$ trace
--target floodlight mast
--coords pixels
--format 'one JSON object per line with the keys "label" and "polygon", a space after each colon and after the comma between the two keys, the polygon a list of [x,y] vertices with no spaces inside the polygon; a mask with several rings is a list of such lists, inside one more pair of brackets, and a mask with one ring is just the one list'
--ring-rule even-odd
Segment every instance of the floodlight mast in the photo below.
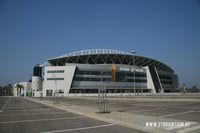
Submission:
{"label": "floodlight mast", "polygon": [[131,52],[133,55],[133,60],[134,72],[134,95],[136,95],[135,80],[135,58],[134,57],[136,52],[135,51],[131,51]]}

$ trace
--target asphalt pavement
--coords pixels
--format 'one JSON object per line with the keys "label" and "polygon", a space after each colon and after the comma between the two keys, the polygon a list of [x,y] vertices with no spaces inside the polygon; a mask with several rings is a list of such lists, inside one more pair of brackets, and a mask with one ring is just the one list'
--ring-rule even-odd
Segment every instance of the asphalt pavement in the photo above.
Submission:
{"label": "asphalt pavement", "polygon": [[[58,97],[60,98],[49,97],[43,98],[43,100],[37,98],[31,99],[42,103],[53,105],[54,106],[57,102],[56,106],[59,108],[63,108],[70,112],[74,112],[78,114],[82,114],[96,119],[106,121],[104,122],[116,123],[123,126],[147,132],[158,133],[170,132],[171,133],[199,133],[200,129],[200,102],[199,98],[195,97],[194,99],[192,95],[191,96],[183,97],[182,96],[176,99],[175,96],[171,100],[171,96],[162,98],[160,97],[150,97],[152,98],[146,97],[108,97],[107,106],[109,113],[110,114],[98,115],[94,113],[98,111],[98,97]],[[148,122],[156,124],[153,128],[148,128]],[[173,125],[167,127],[163,126],[160,126],[160,123],[168,124],[172,123]],[[175,123],[186,124],[182,126],[177,126]]]}
{"label": "asphalt pavement", "polygon": [[93,119],[85,116],[72,113],[59,109],[42,104],[31,101],[23,98],[17,97],[0,97],[0,133],[39,133],[47,132],[52,133],[60,132],[81,133],[117,133],[141,133],[144,131],[141,131],[133,129],[120,126],[113,123],[104,122],[102,121]]}
{"label": "asphalt pavement", "polygon": [[[187,101],[183,100],[184,101],[178,100],[181,98],[179,97],[177,98],[177,102],[175,97],[172,98],[172,100],[160,99],[159,97],[151,97],[152,99],[150,100],[145,97],[139,97],[144,99],[142,99],[142,100],[130,97],[129,99],[125,98],[108,98],[107,105],[108,111],[113,112],[113,111],[117,112],[121,112],[135,114],[145,115],[158,117],[167,118],[172,118],[174,119],[187,121],[194,122],[200,122],[200,99],[198,100],[197,96],[193,99],[194,96],[187,96]],[[60,98],[60,102],[67,105],[75,105],[80,106],[89,107],[97,109],[99,108],[98,103],[98,97],[62,97],[64,98]],[[53,101],[56,99],[52,97],[47,97],[49,98],[42,98],[48,100]],[[186,95],[185,97],[181,97],[185,99],[186,99]],[[167,97],[169,98],[171,99],[171,97]]]}

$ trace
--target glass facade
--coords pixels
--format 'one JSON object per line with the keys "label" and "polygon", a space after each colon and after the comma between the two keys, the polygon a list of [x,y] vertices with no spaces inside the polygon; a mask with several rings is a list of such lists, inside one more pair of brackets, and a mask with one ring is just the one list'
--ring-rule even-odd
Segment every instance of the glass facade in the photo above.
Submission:
{"label": "glass facade", "polygon": [[[121,65],[116,66],[114,71],[113,72],[113,67],[112,65],[100,66],[89,65],[85,66],[81,66],[76,69],[71,89],[70,88],[70,93],[98,93],[98,88],[99,90],[102,86],[106,87],[106,91],[109,93],[125,93],[144,92],[150,92],[147,88],[147,77],[146,72],[145,70],[141,68],[137,68],[137,70],[141,70],[141,72],[128,71],[124,71],[120,70]],[[134,67],[128,66],[127,67],[128,67],[133,68]],[[135,86],[135,90],[134,92],[134,88]],[[126,67],[127,66],[123,66],[124,67]],[[129,69],[132,70],[134,69]]]}
{"label": "glass facade", "polygon": [[172,78],[171,76],[165,75],[159,75],[159,77],[161,81],[162,84],[173,85]]}
{"label": "glass facade", "polygon": [[[131,73],[120,72],[116,72],[115,80],[116,79],[115,81],[118,82],[134,82],[134,81],[137,83],[141,83],[139,82],[146,83],[147,82],[146,75],[146,73],[142,73],[141,71],[141,73],[137,72],[134,74],[133,72]],[[134,79],[135,76],[135,80]]]}
{"label": "glass facade", "polygon": [[82,70],[84,71],[78,70],[77,70],[75,74],[74,81],[111,81],[111,72],[105,71],[104,72],[100,71],[88,71]]}
{"label": "glass facade", "polygon": [[[78,70],[77,70],[75,74],[74,81],[111,81],[112,75],[111,77],[111,72],[107,71],[101,72],[103,71],[88,71],[82,70],[84,71]],[[115,82],[134,82],[134,81],[137,83],[146,83],[147,81],[146,77],[146,73],[144,72],[140,72],[142,73],[136,72],[135,74],[132,72],[118,72],[118,70],[115,74]],[[134,79],[134,74],[135,76],[135,81]]]}
{"label": "glass facade", "polygon": [[174,86],[174,81],[172,75],[164,74],[159,74],[159,77],[163,87],[165,93],[166,92],[174,92],[175,91],[174,88],[175,84]]}
{"label": "glass facade", "polygon": [[[70,91],[70,93],[97,93],[99,88],[104,87],[105,87],[108,93],[148,93],[152,90],[147,88],[147,76],[146,69],[141,67],[136,66],[138,67],[120,65],[114,65],[110,64],[112,65],[81,65],[76,68],[73,80]],[[156,69],[150,67],[150,73],[152,77],[156,91],[157,92],[158,92],[163,88],[165,93],[166,92],[171,92],[173,85],[174,87],[173,78],[171,74],[159,71],[157,76],[156,71]]]}

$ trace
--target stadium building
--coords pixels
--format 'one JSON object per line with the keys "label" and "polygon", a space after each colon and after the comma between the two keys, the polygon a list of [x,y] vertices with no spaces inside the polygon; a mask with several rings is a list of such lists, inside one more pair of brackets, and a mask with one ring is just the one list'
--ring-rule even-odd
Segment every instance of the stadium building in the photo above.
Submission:
{"label": "stadium building", "polygon": [[32,81],[32,88],[33,92],[41,91],[43,96],[53,96],[57,93],[61,94],[65,96],[72,94],[93,94],[97,93],[102,87],[106,88],[106,93],[130,93],[134,94],[139,93],[149,93],[170,92],[174,92],[178,87],[178,80],[177,76],[174,72],[174,70],[167,65],[159,61],[149,58],[136,55],[134,52],[132,53],[116,50],[108,49],[93,49],[89,50],[77,51],[54,58],[48,59],[48,62],[42,65],[34,67],[34,71]]}
{"label": "stadium building", "polygon": [[109,49],[93,49],[89,50],[85,50],[79,51],[74,52],[50,59],[45,63],[41,65],[37,65],[34,67],[31,88],[28,89],[32,91],[33,96],[53,96],[57,94],[65,96],[70,95],[86,95],[97,94],[100,90],[105,89],[107,93],[112,94],[119,94],[126,93],[134,95],[140,93],[156,93],[175,92],[178,88],[178,78],[173,69],[167,65],[159,61],[146,57],[138,56],[133,52],[131,53],[117,50]]}

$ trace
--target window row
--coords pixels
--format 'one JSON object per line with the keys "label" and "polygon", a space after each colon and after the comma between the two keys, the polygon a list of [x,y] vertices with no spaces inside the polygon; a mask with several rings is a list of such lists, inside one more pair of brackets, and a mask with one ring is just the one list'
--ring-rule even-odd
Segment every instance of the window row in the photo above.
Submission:
{"label": "window row", "polygon": [[160,80],[161,79],[165,79],[170,80],[172,79],[171,76],[159,75]]}
{"label": "window row", "polygon": [[[75,74],[80,75],[111,75],[111,72],[105,71],[104,72],[98,71],[83,71],[77,70]],[[132,73],[120,72],[115,72],[115,75],[125,76],[134,77],[135,74],[135,77],[146,77],[146,73],[141,73],[137,72],[133,73],[132,71]]]}
{"label": "window row", "polygon": [[162,84],[170,84],[171,86],[172,82],[173,81],[161,81]]}
{"label": "window row", "polygon": [[[87,77],[76,77],[75,76],[74,81],[108,81],[108,82],[112,81],[111,78],[95,78],[89,77],[91,78]],[[116,79],[115,82],[134,82],[135,81],[137,83],[145,83],[148,81],[145,79],[134,79],[136,80],[132,79]]]}
{"label": "window row", "polygon": [[76,73],[76,74],[83,75],[111,75],[111,72],[107,72],[103,71],[105,72],[97,71],[81,71],[77,70]]}
{"label": "window row", "polygon": [[134,75],[134,73],[125,73],[126,76],[134,77],[135,74],[135,78],[136,77],[146,77],[146,73],[140,73],[136,72]]}
{"label": "window row", "polygon": [[80,77],[76,77],[75,76],[74,81],[111,81],[111,78],[94,78]]}
{"label": "window row", "polygon": [[64,70],[48,70],[47,73],[64,73]]}
{"label": "window row", "polygon": [[47,78],[47,80],[64,80],[64,78]]}

